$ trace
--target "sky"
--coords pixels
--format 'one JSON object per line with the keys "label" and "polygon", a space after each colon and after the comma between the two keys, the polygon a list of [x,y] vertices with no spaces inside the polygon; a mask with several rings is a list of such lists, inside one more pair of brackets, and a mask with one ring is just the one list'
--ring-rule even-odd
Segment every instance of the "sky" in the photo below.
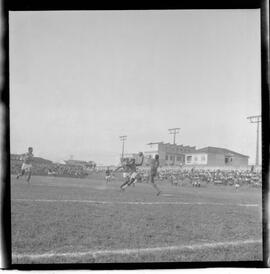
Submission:
{"label": "sky", "polygon": [[118,164],[121,151],[120,135],[128,135],[124,150],[129,153],[147,150],[147,143],[160,141],[172,142],[172,136],[168,134],[168,128],[179,127],[180,131],[176,138],[176,143],[199,147],[212,146],[226,148],[250,156],[250,163],[255,163],[256,139],[256,125],[249,123],[246,117],[261,114],[260,31],[260,10],[150,10],[145,11],[14,11],[9,13],[10,59],[10,133],[11,153],[24,153],[29,145],[34,148],[34,155],[55,161],[61,161],[73,155],[74,159],[93,160],[100,164]]}

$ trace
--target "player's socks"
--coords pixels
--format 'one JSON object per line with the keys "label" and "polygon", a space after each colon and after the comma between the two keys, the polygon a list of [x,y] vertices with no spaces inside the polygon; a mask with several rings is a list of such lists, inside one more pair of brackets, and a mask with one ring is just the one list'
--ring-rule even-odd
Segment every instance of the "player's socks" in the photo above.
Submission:
{"label": "player's socks", "polygon": [[128,187],[128,184],[124,184],[126,185],[121,186],[121,190],[122,188],[123,190]]}
{"label": "player's socks", "polygon": [[122,189],[123,190],[128,186],[129,180],[125,182],[119,187]]}
{"label": "player's socks", "polygon": [[17,179],[20,179],[18,178],[24,176],[25,172],[25,170],[22,170],[21,173],[20,172],[17,176]]}
{"label": "player's socks", "polygon": [[31,177],[32,175],[32,173],[31,170],[27,177],[27,181],[29,185]]}
{"label": "player's socks", "polygon": [[131,179],[128,183],[128,187],[129,186],[135,182],[135,179]]}
{"label": "player's socks", "polygon": [[120,192],[124,192],[125,191],[125,187],[120,187]]}

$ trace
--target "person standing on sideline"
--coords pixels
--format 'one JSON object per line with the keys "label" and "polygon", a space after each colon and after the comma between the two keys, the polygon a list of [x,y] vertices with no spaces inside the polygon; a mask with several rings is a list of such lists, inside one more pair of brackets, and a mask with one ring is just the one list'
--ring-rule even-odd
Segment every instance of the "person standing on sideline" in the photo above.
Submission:
{"label": "person standing on sideline", "polygon": [[33,153],[33,148],[29,146],[28,151],[26,154],[23,154],[23,163],[21,169],[21,173],[17,175],[17,177],[15,178],[19,179],[19,177],[24,176],[26,172],[28,174],[27,178],[27,182],[29,183],[31,178],[32,172],[32,164],[34,156]]}
{"label": "person standing on sideline", "polygon": [[105,172],[105,174],[106,184],[108,184],[110,182],[111,178],[111,172],[109,168],[108,166]]}

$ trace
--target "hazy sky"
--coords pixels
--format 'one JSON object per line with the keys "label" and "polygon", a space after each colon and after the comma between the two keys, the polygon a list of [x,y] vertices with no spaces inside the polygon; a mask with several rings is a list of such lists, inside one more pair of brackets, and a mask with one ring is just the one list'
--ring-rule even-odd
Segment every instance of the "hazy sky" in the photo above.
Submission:
{"label": "hazy sky", "polygon": [[118,164],[121,151],[120,135],[128,135],[126,146],[127,152],[145,151],[149,142],[161,141],[168,142],[172,140],[172,136],[168,134],[168,128],[175,127],[182,128],[176,140],[178,144],[191,145],[200,148],[207,146],[224,147],[250,156],[250,163],[255,162],[256,134],[256,126],[248,121],[245,117],[261,113],[260,80],[260,10],[177,10],[172,11],[137,11],[9,12],[10,38],[10,101],[11,153],[24,153],[28,146],[34,146],[34,155],[57,161],[67,159],[71,154],[76,159],[93,160],[98,163]]}

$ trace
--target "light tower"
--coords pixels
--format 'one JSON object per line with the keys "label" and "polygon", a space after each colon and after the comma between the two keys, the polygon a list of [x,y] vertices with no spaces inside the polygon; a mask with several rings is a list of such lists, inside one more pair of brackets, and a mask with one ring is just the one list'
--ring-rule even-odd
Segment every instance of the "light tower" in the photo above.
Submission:
{"label": "light tower", "polygon": [[255,163],[257,167],[259,164],[259,124],[261,121],[261,115],[257,115],[255,116],[251,116],[247,117],[248,121],[249,119],[251,123],[257,123],[257,133],[256,148],[256,163]]}
{"label": "light tower", "polygon": [[[181,128],[170,128],[172,129],[168,129],[170,135],[171,133],[173,136],[173,144],[175,145],[176,144],[175,139],[176,141],[176,134],[178,134],[180,129]],[[173,165],[175,165],[175,159],[176,155],[174,155],[173,158]]]}
{"label": "light tower", "polygon": [[127,136],[119,136],[120,140],[122,143],[122,154],[121,159],[123,159],[124,153],[124,145],[127,138]]}

